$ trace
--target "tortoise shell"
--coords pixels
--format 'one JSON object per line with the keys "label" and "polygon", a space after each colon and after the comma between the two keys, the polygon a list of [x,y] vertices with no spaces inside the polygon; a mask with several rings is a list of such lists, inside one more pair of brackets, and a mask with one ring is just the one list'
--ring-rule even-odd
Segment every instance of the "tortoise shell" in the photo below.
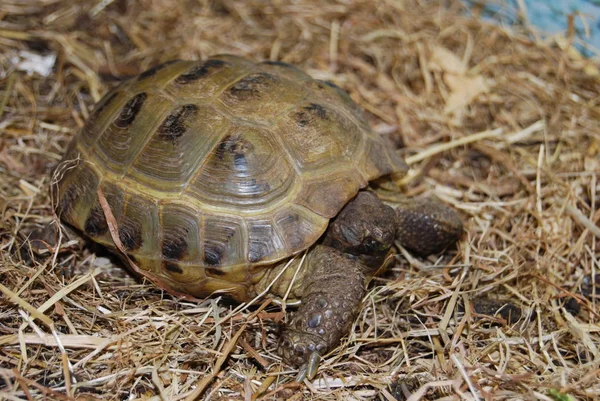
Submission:
{"label": "tortoise shell", "polygon": [[126,251],[139,267],[177,291],[201,297],[217,291],[227,291],[236,299],[247,300],[249,285],[259,280],[264,268],[312,246],[326,229],[330,219],[371,180],[392,173],[403,173],[407,167],[404,162],[382,138],[371,131],[359,108],[344,91],[330,82],[313,79],[294,66],[280,62],[255,63],[236,56],[219,55],[202,62],[176,60],[153,68],[117,86],[98,103],[86,124],[74,138],[57,172],[57,213],[62,220],[80,230],[99,243],[115,249],[97,194],[98,185],[102,189],[117,223],[119,237]]}

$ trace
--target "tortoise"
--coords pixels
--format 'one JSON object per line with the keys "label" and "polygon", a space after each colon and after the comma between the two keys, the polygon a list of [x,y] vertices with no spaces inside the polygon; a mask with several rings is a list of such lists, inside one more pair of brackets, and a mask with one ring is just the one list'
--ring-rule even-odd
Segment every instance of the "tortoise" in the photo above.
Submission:
{"label": "tortoise", "polygon": [[[315,376],[320,356],[332,350],[349,330],[365,293],[366,279],[376,273],[385,263],[395,241],[421,256],[441,251],[459,238],[463,226],[456,212],[434,199],[411,199],[403,197],[394,181],[407,173],[408,166],[386,139],[371,130],[363,112],[344,91],[331,82],[312,78],[294,65],[276,61],[254,62],[234,55],[216,55],[204,61],[175,60],[155,67],[125,81],[104,96],[69,145],[55,177],[56,212],[62,221],[132,262],[146,275],[175,293],[203,297],[219,293],[243,303],[263,294],[301,303],[279,336],[278,352],[286,363],[300,368],[298,379]],[[113,239],[100,193],[114,218],[119,240]]]}

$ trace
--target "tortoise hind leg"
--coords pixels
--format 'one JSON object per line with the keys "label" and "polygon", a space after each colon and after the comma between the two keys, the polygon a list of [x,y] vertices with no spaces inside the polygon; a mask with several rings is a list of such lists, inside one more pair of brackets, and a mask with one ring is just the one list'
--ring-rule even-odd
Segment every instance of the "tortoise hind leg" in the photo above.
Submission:
{"label": "tortoise hind leg", "polygon": [[316,374],[319,357],[335,347],[343,336],[347,334],[356,315],[360,304],[365,293],[363,268],[359,262],[348,258],[339,251],[331,247],[319,245],[312,249],[307,260],[308,265],[304,276],[301,307],[292,315],[289,323],[284,329],[279,342],[278,352],[288,364],[301,367],[297,380],[301,382],[305,377],[312,378]]}

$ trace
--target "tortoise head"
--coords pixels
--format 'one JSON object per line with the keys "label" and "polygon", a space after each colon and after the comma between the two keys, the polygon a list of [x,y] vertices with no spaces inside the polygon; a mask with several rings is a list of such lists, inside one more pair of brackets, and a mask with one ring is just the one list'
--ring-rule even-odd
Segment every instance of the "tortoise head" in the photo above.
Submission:
{"label": "tortoise head", "polygon": [[329,227],[324,240],[324,244],[335,248],[352,257],[358,258],[369,267],[379,267],[382,259],[386,256],[392,245],[395,238],[395,214],[392,208],[383,204],[376,196],[368,192],[361,191],[353,200],[346,205],[338,215],[334,218]]}

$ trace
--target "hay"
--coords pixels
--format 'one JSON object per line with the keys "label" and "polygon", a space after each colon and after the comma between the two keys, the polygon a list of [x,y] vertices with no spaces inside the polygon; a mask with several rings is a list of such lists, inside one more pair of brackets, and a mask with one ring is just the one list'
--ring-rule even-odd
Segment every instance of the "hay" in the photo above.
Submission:
{"label": "hay", "polygon": [[[139,399],[160,400],[201,399],[410,399],[535,400],[600,399],[600,327],[598,323],[600,173],[600,83],[597,63],[580,57],[566,37],[532,37],[489,24],[467,14],[459,2],[381,0],[270,2],[255,0],[172,1],[168,0],[114,1],[3,0],[0,9],[0,293],[0,399]],[[368,111],[375,130],[392,138],[411,163],[412,172],[403,183],[409,195],[435,195],[457,208],[466,222],[466,233],[457,250],[443,257],[421,260],[400,252],[390,273],[375,279],[351,334],[323,363],[317,380],[299,385],[274,352],[280,310],[272,304],[231,313],[236,306],[215,298],[199,303],[178,300],[125,274],[103,251],[63,237],[60,248],[45,249],[44,237],[28,237],[53,221],[48,177],[71,137],[87,118],[91,105],[117,81],[171,58],[200,58],[224,52],[296,63],[316,77],[334,80]]]}

